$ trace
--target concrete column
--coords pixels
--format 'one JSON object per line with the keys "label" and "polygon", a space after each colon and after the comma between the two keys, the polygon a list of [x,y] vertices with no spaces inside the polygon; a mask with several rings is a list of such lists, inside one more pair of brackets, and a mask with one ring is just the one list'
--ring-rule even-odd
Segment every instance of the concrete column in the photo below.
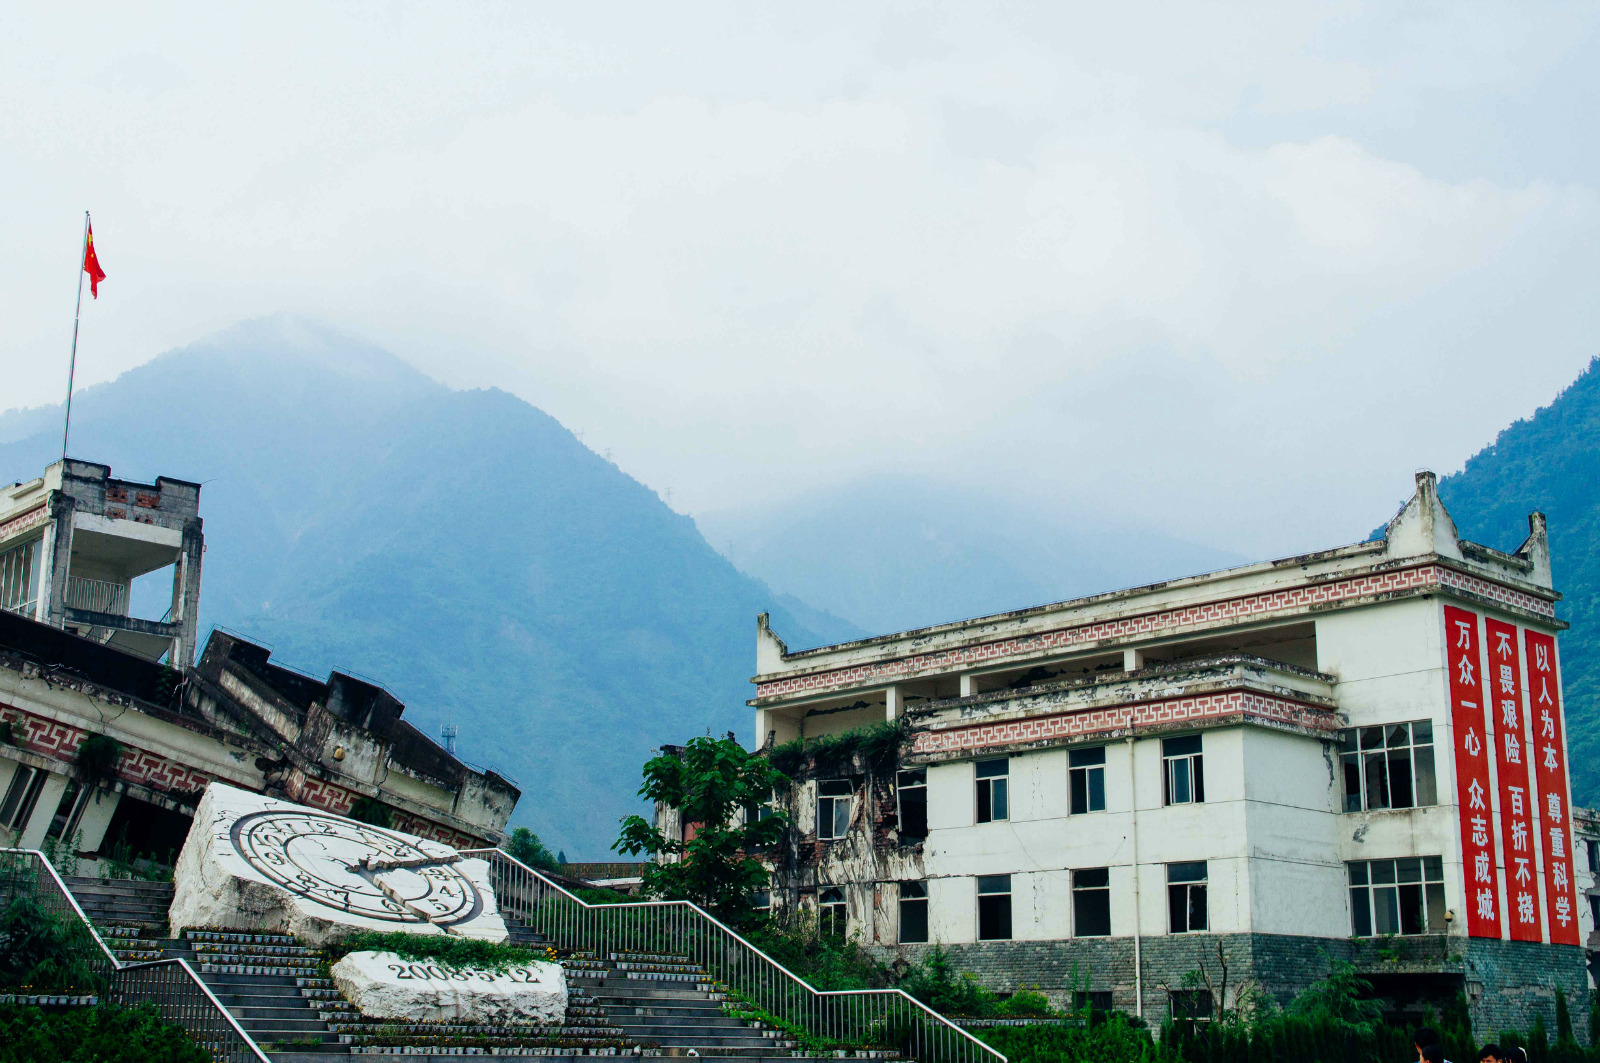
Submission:
{"label": "concrete column", "polygon": [[192,667],[197,644],[198,610],[204,543],[201,518],[192,518],[185,521],[179,557],[174,567],[174,577],[171,621],[180,625],[180,635],[175,639],[168,663],[172,667],[182,669]]}
{"label": "concrete column", "polygon": [[71,498],[56,493],[50,500],[51,518],[41,547],[39,561],[42,567],[40,589],[40,606],[37,616],[44,622],[60,628],[65,624],[66,593],[72,543],[74,503]]}
{"label": "concrete column", "polygon": [[886,711],[886,721],[892,722],[902,714],[903,708],[901,691],[899,685],[891,685],[885,690]]}
{"label": "concrete column", "polygon": [[966,697],[976,693],[976,677],[969,673],[964,673],[959,676],[959,696]]}
{"label": "concrete column", "polygon": [[1123,666],[1125,671],[1134,672],[1144,667],[1145,661],[1143,652],[1135,649],[1124,649],[1123,654]]}

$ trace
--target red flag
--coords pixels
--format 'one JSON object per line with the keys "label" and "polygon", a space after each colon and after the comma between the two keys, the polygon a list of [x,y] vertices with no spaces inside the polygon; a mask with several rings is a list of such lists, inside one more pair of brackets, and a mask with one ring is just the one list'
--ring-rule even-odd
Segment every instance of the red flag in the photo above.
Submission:
{"label": "red flag", "polygon": [[89,274],[92,298],[97,299],[97,287],[99,282],[105,279],[106,275],[99,264],[95,249],[91,225],[86,231],[86,248],[82,269]]}

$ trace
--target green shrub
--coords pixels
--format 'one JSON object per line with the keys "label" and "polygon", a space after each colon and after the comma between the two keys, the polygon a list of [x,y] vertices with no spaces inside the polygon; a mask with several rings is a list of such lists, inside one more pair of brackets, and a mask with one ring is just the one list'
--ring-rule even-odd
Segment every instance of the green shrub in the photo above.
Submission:
{"label": "green shrub", "polygon": [[78,919],[57,916],[44,909],[32,892],[10,892],[0,916],[0,989],[30,993],[63,993],[75,995],[90,995],[100,993],[105,985],[104,970],[109,967],[87,927]]}
{"label": "green shrub", "polygon": [[811,913],[800,913],[784,921],[770,920],[749,931],[747,937],[755,945],[814,988],[822,991],[885,988],[894,982],[889,969],[868,954],[855,940],[821,933],[815,915]]}
{"label": "green shrub", "polygon": [[349,815],[351,819],[385,829],[392,828],[392,811],[389,806],[374,798],[363,796],[353,802]]}
{"label": "green shrub", "polygon": [[92,1007],[49,1012],[36,1007],[0,1005],[0,1063],[210,1063],[212,1055],[189,1039],[183,1028],[164,1022],[153,1005],[128,1008],[104,1004]]}
{"label": "green shrub", "polygon": [[325,946],[324,952],[330,964],[353,952],[371,951],[393,953],[408,961],[436,963],[447,968],[499,971],[550,959],[546,950],[475,939],[441,935],[423,935],[398,932],[357,931]]}

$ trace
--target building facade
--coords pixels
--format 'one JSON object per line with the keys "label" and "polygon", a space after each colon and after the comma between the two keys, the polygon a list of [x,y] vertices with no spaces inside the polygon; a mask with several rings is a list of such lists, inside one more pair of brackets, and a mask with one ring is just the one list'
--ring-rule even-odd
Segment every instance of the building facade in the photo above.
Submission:
{"label": "building facade", "polygon": [[754,705],[759,736],[797,782],[783,799],[794,828],[785,851],[774,853],[774,906],[805,909],[888,954],[912,957],[937,942],[998,991],[1037,987],[1058,1001],[1117,1008],[1151,1021],[1238,1005],[1257,990],[1283,1001],[1327,971],[1330,958],[1352,960],[1401,1014],[1465,995],[1476,1023],[1488,1030],[1553,1020],[1556,992],[1578,1007],[1587,986],[1584,946],[1593,931],[1593,909],[1579,887],[1564,739],[1555,601],[1543,515],[1533,514],[1527,541],[1510,553],[1460,540],[1429,473],[1418,475],[1416,493],[1378,539],[1351,546],[1000,615],[793,653],[759,621]]}
{"label": "building facade", "polygon": [[[515,784],[492,771],[468,766],[403,719],[404,705],[375,683],[335,671],[323,681],[273,662],[266,647],[214,630],[198,663],[192,663],[202,549],[197,486],[163,478],[151,486],[112,479],[106,466],[71,460],[52,465],[43,477],[0,492],[0,587],[0,845],[47,849],[63,870],[87,874],[112,871],[118,864],[170,865],[183,843],[204,787],[218,781],[465,847],[497,845],[520,794]],[[161,621],[128,617],[132,580],[164,566],[173,567],[171,608]]]}

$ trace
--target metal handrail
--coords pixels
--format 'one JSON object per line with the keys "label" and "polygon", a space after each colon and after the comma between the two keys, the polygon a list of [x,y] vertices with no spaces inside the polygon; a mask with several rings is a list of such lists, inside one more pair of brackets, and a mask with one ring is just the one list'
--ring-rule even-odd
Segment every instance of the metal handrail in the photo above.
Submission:
{"label": "metal handrail", "polygon": [[[61,915],[69,911],[83,924],[97,945],[100,955],[89,965],[108,980],[110,999],[119,1004],[149,1003],[155,1005],[164,1020],[182,1026],[192,1038],[227,1063],[268,1063],[272,1062],[184,959],[175,958],[124,965],[108,947],[48,858],[39,850],[0,847],[0,854],[19,855],[34,862],[39,885],[49,884],[50,890],[39,889],[46,907]],[[169,975],[165,971],[175,969],[178,973]]]}
{"label": "metal handrail", "polygon": [[736,995],[776,1018],[840,1046],[863,1044],[897,1047],[920,1063],[1007,1063],[1007,1057],[900,989],[819,991],[692,901],[659,901],[593,905],[577,897],[551,879],[499,849],[462,850],[462,855],[482,857],[489,863],[500,910],[555,942],[603,951],[688,956],[702,964]]}

